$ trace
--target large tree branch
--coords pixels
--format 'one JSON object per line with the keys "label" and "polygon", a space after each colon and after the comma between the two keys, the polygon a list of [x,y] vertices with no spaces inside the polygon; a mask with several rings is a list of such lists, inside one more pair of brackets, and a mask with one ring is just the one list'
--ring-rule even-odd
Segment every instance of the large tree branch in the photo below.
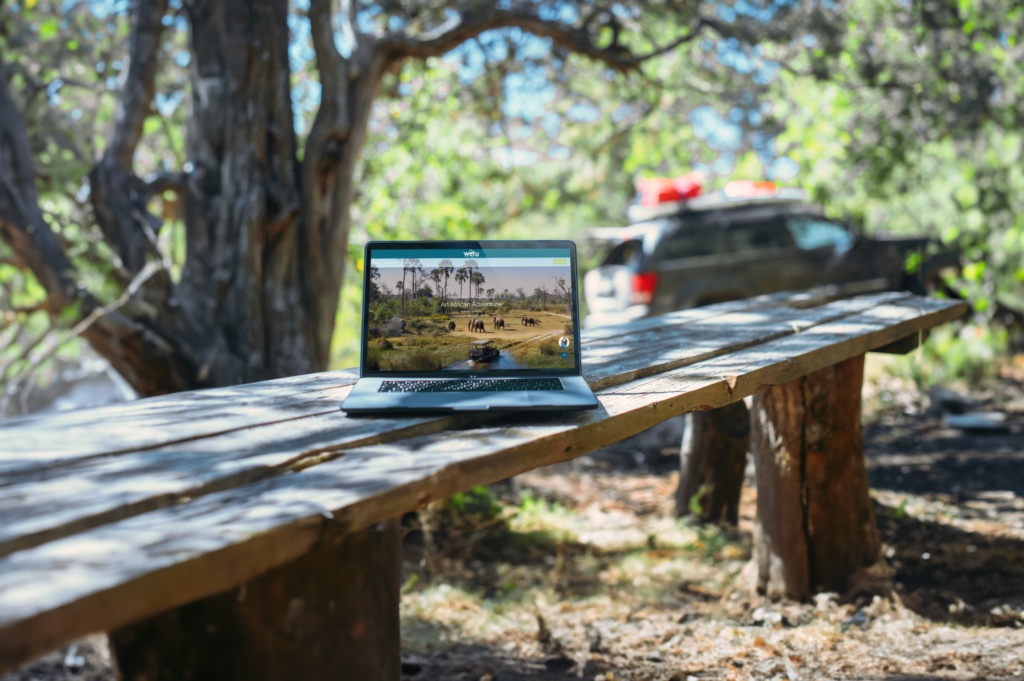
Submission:
{"label": "large tree branch", "polygon": [[117,251],[124,265],[134,275],[143,269],[151,245],[145,229],[159,229],[159,224],[147,217],[146,204],[151,195],[143,181],[134,174],[132,160],[142,135],[143,125],[151,111],[161,38],[164,28],[162,20],[167,10],[168,0],[138,0],[133,3],[128,68],[123,86],[119,94],[109,142],[101,159],[90,174],[91,197],[97,221],[107,240]]}
{"label": "large tree branch", "polygon": [[130,170],[134,153],[141,138],[145,120],[151,112],[151,106],[154,96],[160,42],[164,29],[162,21],[167,12],[168,0],[135,0],[132,9],[133,18],[129,39],[129,63],[123,87],[119,95],[109,144],[104,153],[105,158],[115,158],[118,166]]}
{"label": "large tree branch", "polygon": [[394,58],[440,56],[487,30],[510,27],[518,27],[537,36],[550,38],[554,44],[603,63],[613,69],[624,72],[636,69],[645,61],[668,52],[677,47],[696,38],[705,26],[713,26],[712,21],[705,19],[695,19],[688,31],[666,45],[642,54],[633,54],[629,47],[619,43],[617,25],[613,26],[613,40],[603,48],[596,41],[597,33],[589,30],[590,19],[579,27],[569,25],[564,22],[542,19],[534,8],[500,9],[492,6],[481,10],[466,10],[456,19],[421,37],[413,37],[403,33],[389,32],[379,39],[377,48]]}
{"label": "large tree branch", "polygon": [[78,274],[62,247],[57,237],[44,220],[38,204],[33,163],[24,124],[9,95],[4,64],[0,60],[0,235],[21,262],[29,268],[46,291],[46,307],[52,316],[67,308],[76,308],[81,319],[91,322],[81,329],[81,335],[122,374],[140,394],[155,394],[192,387],[176,378],[183,375],[188,365],[173,348],[144,325],[114,309],[106,310],[107,314],[96,314],[102,307],[92,295],[78,284]]}
{"label": "large tree branch", "polygon": [[[308,12],[322,90],[320,106],[307,140],[302,169],[303,227],[301,234],[303,284],[314,325],[314,353],[319,366],[327,365],[345,264],[354,177],[373,103],[385,71],[399,62],[393,55],[381,50],[373,38],[350,31],[356,40],[349,58],[342,57],[335,45],[331,19],[331,0],[311,0]],[[342,15],[353,24],[356,0],[341,0]]]}
{"label": "large tree branch", "polygon": [[74,303],[79,297],[74,269],[57,239],[45,221],[39,208],[35,182],[35,172],[26,130],[7,88],[8,80],[4,63],[0,60],[0,235],[18,257],[34,274],[47,293],[49,310],[52,314]]}

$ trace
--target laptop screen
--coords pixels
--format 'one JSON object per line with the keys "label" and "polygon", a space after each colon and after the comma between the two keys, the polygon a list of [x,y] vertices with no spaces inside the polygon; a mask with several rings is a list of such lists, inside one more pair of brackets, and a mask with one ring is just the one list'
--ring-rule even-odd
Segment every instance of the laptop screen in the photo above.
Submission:
{"label": "laptop screen", "polygon": [[568,376],[579,373],[575,279],[575,250],[571,241],[541,242],[508,242],[368,243],[364,266],[363,370],[365,374],[407,374],[522,375],[523,371]]}

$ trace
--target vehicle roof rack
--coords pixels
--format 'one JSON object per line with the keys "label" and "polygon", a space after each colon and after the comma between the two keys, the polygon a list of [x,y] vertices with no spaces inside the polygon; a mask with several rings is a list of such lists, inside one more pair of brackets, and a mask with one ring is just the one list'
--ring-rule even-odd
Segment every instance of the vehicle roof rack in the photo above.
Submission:
{"label": "vehicle roof rack", "polygon": [[684,213],[750,206],[804,202],[807,196],[805,189],[790,187],[780,187],[769,193],[761,193],[753,195],[730,191],[728,188],[682,201],[664,202],[654,206],[632,205],[626,210],[630,222],[635,223]]}

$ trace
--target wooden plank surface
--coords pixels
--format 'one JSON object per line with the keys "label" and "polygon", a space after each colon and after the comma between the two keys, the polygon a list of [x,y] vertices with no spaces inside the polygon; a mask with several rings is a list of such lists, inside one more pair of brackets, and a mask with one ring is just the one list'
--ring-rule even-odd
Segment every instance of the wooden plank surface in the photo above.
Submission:
{"label": "wooden plank surface", "polygon": [[[168,445],[332,411],[358,377],[358,369],[346,369],[226,388],[180,393],[123,404],[51,414],[0,419],[0,486],[4,485],[10,474],[57,466],[71,459],[114,454]],[[830,287],[816,291],[797,293],[787,292],[672,313],[616,326],[583,331],[582,345],[663,327],[667,329],[708,322],[730,313],[814,306],[830,302],[836,294]],[[100,421],[107,426],[102,430],[95,427]]]}
{"label": "wooden plank surface", "polygon": [[485,428],[448,432],[309,456],[283,473],[82,531],[0,558],[0,672],[86,632],[113,629],[125,623],[235,586],[303,554],[326,533],[352,531],[461,490],[582,454],[693,409],[722,406],[757,391],[760,387],[782,383],[962,315],[963,304],[903,297],[757,345],[654,376],[640,378],[599,392],[600,410],[541,418],[533,416],[504,417]]}
{"label": "wooden plank surface", "polygon": [[[115,433],[108,435],[107,423],[119,420],[116,411],[102,410],[78,454],[65,454],[55,464],[34,453],[17,453],[10,458],[21,464],[0,474],[0,556],[107,523],[284,472],[306,458],[339,449],[433,433],[482,417],[466,415],[390,418],[349,418],[336,409],[351,388],[318,374],[308,383],[293,381],[289,385],[302,385],[301,400],[286,410],[291,418],[280,418],[281,405],[289,399],[281,394],[281,382],[258,384],[259,397],[240,404],[218,404],[215,415],[199,419],[203,427],[214,421],[219,423],[213,435],[182,438],[184,425],[176,424],[178,440],[165,445],[150,445],[127,452]],[[732,303],[699,315],[676,316],[684,322],[662,327],[645,324],[628,334],[610,335],[604,329],[597,339],[584,343],[584,368],[588,382],[598,390],[727,354],[899,300],[912,300],[907,294],[890,293],[838,301],[812,308],[759,304],[751,308]],[[40,439],[48,435],[38,433],[47,420],[35,419],[21,424],[30,436]],[[86,454],[103,435],[109,438],[109,455]],[[155,430],[188,411],[179,405],[173,417],[160,415]],[[151,418],[153,409],[133,407],[130,413]],[[219,399],[245,393],[241,388],[217,393]],[[249,427],[237,427],[247,412],[254,419]],[[186,396],[190,405],[202,393]],[[133,430],[140,426],[129,418]]]}

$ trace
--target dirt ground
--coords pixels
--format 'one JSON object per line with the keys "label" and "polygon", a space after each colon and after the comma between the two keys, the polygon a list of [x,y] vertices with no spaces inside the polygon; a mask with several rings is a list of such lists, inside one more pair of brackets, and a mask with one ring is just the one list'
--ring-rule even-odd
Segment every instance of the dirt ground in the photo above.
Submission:
{"label": "dirt ground", "polygon": [[[403,597],[403,681],[500,681],[537,680],[638,681],[867,679],[910,680],[1024,679],[1024,381],[1006,377],[971,395],[980,409],[997,409],[1007,414],[1006,428],[995,432],[967,432],[946,426],[938,409],[899,381],[876,380],[865,393],[865,449],[885,560],[854,594],[821,594],[814,603],[769,602],[751,593],[741,576],[749,557],[755,493],[749,468],[739,528],[726,531],[693,527],[672,517],[678,453],[671,440],[629,443],[526,475],[498,491],[487,521],[467,511],[425,543],[414,516],[407,519]],[[95,636],[41,658],[1,681],[113,680],[105,637]]]}

